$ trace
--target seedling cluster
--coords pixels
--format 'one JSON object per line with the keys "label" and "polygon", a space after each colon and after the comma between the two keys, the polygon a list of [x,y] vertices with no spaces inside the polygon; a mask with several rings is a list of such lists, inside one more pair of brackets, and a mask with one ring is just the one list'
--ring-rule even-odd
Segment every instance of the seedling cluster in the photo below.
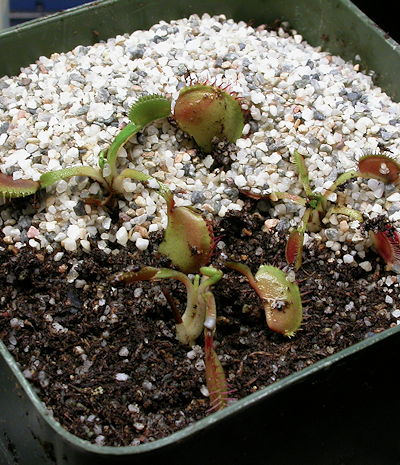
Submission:
{"label": "seedling cluster", "polygon": [[[173,268],[145,267],[138,271],[124,271],[113,277],[113,284],[131,284],[140,281],[156,282],[166,280],[177,280],[185,286],[187,298],[184,311],[180,312],[172,298],[165,294],[173,312],[176,325],[176,338],[180,343],[191,346],[203,336],[204,344],[206,380],[211,402],[211,410],[222,409],[230,403],[229,388],[223,368],[214,348],[214,341],[217,325],[217,305],[212,289],[223,278],[223,271],[211,265],[215,241],[212,224],[203,217],[202,213],[190,207],[177,207],[170,189],[149,175],[133,169],[125,169],[119,172],[117,168],[117,153],[137,133],[154,121],[172,116],[180,129],[191,135],[202,151],[210,152],[215,138],[233,143],[241,136],[244,125],[244,118],[240,102],[236,96],[217,86],[205,83],[188,86],[182,89],[171,114],[171,100],[159,95],[152,95],[140,98],[132,107],[129,113],[130,123],[119,132],[108,149],[101,153],[97,167],[85,166],[76,166],[42,174],[39,181],[27,180],[16,180],[0,172],[0,193],[6,198],[24,197],[35,194],[39,189],[47,188],[60,180],[78,176],[87,176],[98,182],[103,188],[106,194],[105,200],[98,203],[107,204],[115,195],[124,195],[124,180],[129,178],[145,184],[154,189],[165,199],[168,223],[159,252],[169,258]],[[400,165],[391,158],[381,155],[368,155],[359,160],[357,171],[344,172],[323,194],[312,191],[305,158],[296,150],[292,156],[304,191],[304,196],[283,192],[273,192],[267,197],[274,202],[281,200],[293,202],[305,209],[298,227],[290,232],[286,248],[286,261],[297,270],[301,267],[304,236],[306,232],[318,231],[322,228],[324,219],[335,213],[348,216],[361,222],[365,220],[360,212],[341,205],[331,205],[330,198],[337,188],[356,178],[375,178],[385,183],[400,184]],[[300,328],[302,321],[302,300],[298,285],[282,270],[270,265],[261,265],[254,275],[248,265],[242,263],[227,262],[225,266],[242,274],[261,299],[268,328],[287,337],[293,337]],[[400,233],[386,221],[369,228],[372,243],[378,253],[391,268],[400,267]]]}

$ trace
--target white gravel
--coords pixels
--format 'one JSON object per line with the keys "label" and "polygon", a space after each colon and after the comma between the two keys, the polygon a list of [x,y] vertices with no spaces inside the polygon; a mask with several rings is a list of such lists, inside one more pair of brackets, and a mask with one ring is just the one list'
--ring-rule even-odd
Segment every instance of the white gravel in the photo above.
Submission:
{"label": "white gravel", "polygon": [[[36,180],[47,171],[80,164],[97,165],[100,151],[108,146],[127,119],[127,113],[132,103],[143,94],[159,93],[176,99],[187,72],[200,81],[207,79],[230,84],[230,90],[238,93],[247,103],[252,120],[245,127],[230,169],[209,171],[213,160],[210,155],[203,161],[196,156],[196,151],[167,120],[152,125],[131,140],[132,144],[119,152],[119,168],[134,168],[150,174],[176,191],[177,204],[195,206],[210,214],[224,216],[231,210],[240,210],[243,202],[238,199],[238,188],[250,187],[255,194],[279,191],[301,194],[301,187],[290,158],[295,149],[305,156],[314,190],[322,193],[341,172],[354,168],[359,155],[376,152],[381,147],[398,159],[400,150],[400,105],[394,102],[355,65],[308,45],[297,31],[268,31],[227,20],[224,16],[212,17],[206,15],[154,25],[149,31],[137,31],[91,46],[78,46],[72,51],[41,58],[14,77],[0,78],[0,170],[17,178],[31,178]],[[104,209],[85,204],[85,199],[100,193],[100,185],[88,179],[75,177],[51,187],[37,211],[28,208],[22,217],[15,217],[12,208],[7,205],[1,208],[0,225],[5,242],[20,248],[26,245],[51,252],[60,246],[71,252],[80,248],[90,251],[90,239],[108,254],[115,245],[126,246],[130,240],[142,251],[148,247],[148,232],[164,228],[167,222],[164,202],[156,192],[130,180],[125,181],[126,196],[119,200],[120,225],[113,223]],[[399,226],[400,195],[393,187],[374,180],[360,181],[351,184],[344,205],[361,211],[371,218],[384,213]],[[333,215],[325,227],[332,232],[318,235],[346,263],[353,267],[355,257],[342,250],[344,244],[360,242],[359,223]],[[281,225],[296,226],[302,214],[302,209],[289,203],[277,202],[271,210],[272,217],[279,217]],[[361,267],[369,268],[359,247]]]}

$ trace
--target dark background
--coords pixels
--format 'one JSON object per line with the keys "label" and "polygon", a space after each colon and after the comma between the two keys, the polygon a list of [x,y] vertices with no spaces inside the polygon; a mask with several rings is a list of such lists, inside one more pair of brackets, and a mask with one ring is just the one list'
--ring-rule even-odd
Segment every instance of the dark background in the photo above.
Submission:
{"label": "dark background", "polygon": [[[88,2],[90,0],[10,0],[11,18],[11,26],[33,18],[56,11],[77,6]],[[392,0],[352,0],[355,4],[396,41],[400,43],[400,29],[398,25],[399,21],[393,5],[397,3]],[[324,0],[328,2],[331,0]]]}
{"label": "dark background", "polygon": [[400,32],[398,15],[395,12],[396,1],[388,0],[352,0],[355,5],[360,9],[384,31],[390,35],[395,40],[400,43]]}

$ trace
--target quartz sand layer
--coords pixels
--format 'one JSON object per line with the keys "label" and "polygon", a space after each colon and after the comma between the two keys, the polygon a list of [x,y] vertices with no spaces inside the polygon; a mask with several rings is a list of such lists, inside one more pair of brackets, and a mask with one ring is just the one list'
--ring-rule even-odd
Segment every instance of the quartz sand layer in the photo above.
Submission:
{"label": "quartz sand layer", "polygon": [[[296,149],[304,156],[314,192],[324,192],[340,173],[356,168],[359,156],[378,152],[389,154],[399,161],[400,143],[400,105],[394,102],[378,87],[374,85],[371,77],[359,71],[357,59],[351,64],[307,44],[296,30],[269,31],[263,27],[256,28],[218,16],[205,15],[156,24],[148,30],[119,36],[92,46],[79,46],[69,52],[40,58],[17,76],[0,78],[0,170],[16,179],[37,179],[45,172],[82,164],[97,167],[100,152],[108,147],[117,133],[128,121],[127,114],[131,105],[142,95],[158,93],[176,100],[180,89],[191,80],[215,82],[240,95],[250,117],[234,150],[229,152],[230,167],[213,169],[213,155],[199,156],[193,142],[167,120],[155,122],[118,152],[118,167],[140,170],[167,184],[174,193],[177,205],[193,205],[208,215],[222,217],[231,211],[240,211],[243,206],[238,190],[249,189],[254,193],[266,195],[276,191],[303,194],[291,156]],[[165,228],[167,220],[164,200],[153,190],[133,180],[124,180],[125,195],[118,200],[119,222],[113,222],[106,209],[87,204],[86,199],[101,195],[101,185],[87,178],[75,177],[50,187],[34,210],[28,203],[21,217],[7,204],[1,208],[0,226],[6,242],[18,248],[27,246],[55,253],[54,260],[61,259],[64,249],[70,251],[97,247],[107,253],[118,253],[118,248],[132,241],[140,251],[148,247],[150,233]],[[331,194],[334,203],[339,195],[344,206],[360,210],[368,219],[384,214],[396,225],[400,224],[400,194],[394,187],[373,179],[351,181],[344,194]],[[336,260],[370,269],[372,265],[365,259],[365,237],[361,234],[359,222],[333,214],[320,233],[306,234],[305,242],[321,240],[331,249]],[[263,206],[276,221],[267,220],[266,227],[285,229],[298,225],[304,209],[291,203],[281,201]]]}

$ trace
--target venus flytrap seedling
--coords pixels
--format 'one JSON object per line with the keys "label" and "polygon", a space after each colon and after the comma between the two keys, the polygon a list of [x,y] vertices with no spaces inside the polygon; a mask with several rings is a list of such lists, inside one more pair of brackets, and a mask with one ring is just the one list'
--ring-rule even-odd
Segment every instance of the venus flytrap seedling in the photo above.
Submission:
{"label": "venus flytrap seedling", "polygon": [[286,258],[289,264],[293,264],[296,270],[300,268],[302,261],[302,252],[305,232],[318,232],[322,227],[322,223],[323,219],[327,219],[333,214],[340,214],[348,216],[354,220],[363,221],[362,213],[347,207],[329,207],[329,197],[335,192],[337,188],[351,179],[358,176],[358,172],[354,171],[346,172],[338,176],[335,182],[322,194],[312,191],[310,185],[308,171],[303,156],[296,150],[293,155],[301,184],[305,193],[305,197],[299,196],[284,192],[275,192],[270,194],[271,200],[276,201],[281,199],[293,202],[306,208],[301,221],[299,227],[292,231],[289,236],[286,248]]}
{"label": "venus flytrap seedling", "polygon": [[300,292],[298,286],[289,280],[287,275],[281,270],[273,266],[261,265],[254,276],[247,265],[231,262],[227,262],[226,266],[239,272],[245,276],[251,286],[262,299],[267,323],[268,327],[272,330],[288,337],[292,337],[300,327],[302,320],[302,304]]}
{"label": "venus flytrap seedling", "polygon": [[[342,185],[352,179],[360,177],[368,179],[373,178],[385,183],[400,184],[400,165],[393,159],[385,155],[372,154],[361,157],[358,162],[358,170],[352,170],[341,174],[322,195],[311,190],[308,172],[303,156],[296,150],[293,155],[299,178],[306,196],[303,197],[286,192],[273,192],[268,196],[272,201],[285,200],[290,201],[305,208],[303,216],[298,227],[290,232],[285,251],[287,262],[294,265],[295,270],[301,268],[304,237],[305,232],[317,232],[321,230],[323,222],[327,221],[331,215],[336,214],[344,215],[363,223],[363,216],[359,211],[343,206],[330,206],[330,196]],[[246,195],[259,200],[262,196],[241,191]]]}
{"label": "venus flytrap seedling", "polygon": [[[42,174],[38,182],[30,180],[15,180],[10,176],[0,174],[0,193],[5,198],[13,198],[31,195],[40,189],[49,187],[59,181],[68,179],[75,176],[85,176],[97,181],[109,195],[101,204],[106,204],[114,194],[124,194],[123,181],[128,178],[139,180],[135,170],[126,169],[118,173],[117,168],[117,159],[118,151],[136,134],[149,124],[157,120],[171,116],[171,101],[165,97],[155,94],[142,97],[133,105],[128,115],[130,121],[117,135],[109,148],[101,152],[99,156],[98,167],[86,166],[75,166]],[[193,137],[200,148],[209,152],[213,146],[211,142],[214,137],[234,143],[241,136],[244,125],[244,119],[241,105],[235,95],[229,93],[224,89],[215,85],[197,84],[182,88],[176,103],[173,115],[179,127]]]}
{"label": "venus flytrap seedling", "polygon": [[125,272],[117,274],[112,282],[117,283],[123,283],[128,284],[140,281],[157,281],[165,279],[174,279],[179,281],[184,284],[187,294],[186,308],[182,316],[176,324],[176,336],[180,343],[192,346],[203,331],[203,327],[206,319],[206,310],[209,303],[209,288],[218,282],[222,277],[222,272],[212,267],[201,267],[200,274],[196,274],[192,280],[185,274],[175,270],[164,268],[145,267],[136,272]]}
{"label": "venus flytrap seedling", "polygon": [[171,102],[166,98],[159,95],[149,95],[141,98],[133,105],[129,113],[130,121],[117,135],[108,150],[100,154],[98,168],[87,166],[76,166],[62,169],[42,174],[38,182],[30,180],[15,180],[10,176],[0,174],[0,192],[4,197],[11,198],[21,197],[30,195],[42,188],[48,187],[61,180],[65,180],[75,176],[87,176],[98,182],[109,195],[104,204],[115,194],[124,194],[123,181],[128,178],[140,181],[145,180],[140,172],[136,170],[124,169],[118,175],[116,165],[118,152],[126,143],[131,137],[140,131],[149,124],[159,119],[164,118],[169,116],[171,112]]}
{"label": "venus flytrap seedling", "polygon": [[185,87],[181,90],[174,109],[174,117],[179,127],[193,137],[199,147],[206,152],[210,152],[212,148],[212,140],[215,137],[221,140],[227,140],[232,143],[241,137],[244,125],[244,119],[241,106],[237,98],[218,86],[205,84],[198,84]]}
{"label": "venus flytrap seedling", "polygon": [[[221,410],[229,404],[229,389],[223,368],[214,348],[213,336],[216,325],[216,308],[215,299],[210,289],[215,284],[222,278],[223,272],[212,267],[201,267],[200,274],[196,274],[192,280],[185,274],[175,270],[163,268],[145,267],[136,272],[118,273],[113,280],[113,284],[122,283],[129,284],[141,281],[160,281],[166,279],[176,279],[185,285],[187,296],[185,312],[181,316],[176,308],[172,308],[176,322],[176,337],[179,342],[186,345],[193,346],[200,335],[204,332],[204,357],[206,382],[211,404],[210,411]],[[167,298],[168,302],[171,303],[171,299]]]}
{"label": "venus flytrap seedling", "polygon": [[290,233],[286,248],[286,256],[288,263],[294,264],[296,270],[300,268],[302,260],[302,250],[305,231],[315,232],[321,230],[321,216],[324,215],[327,220],[332,214],[340,214],[348,216],[353,219],[362,222],[363,220],[362,214],[356,210],[346,207],[337,207],[335,206],[328,208],[328,200],[330,195],[335,192],[337,188],[351,179],[359,177],[368,179],[373,178],[385,183],[400,184],[400,165],[393,159],[385,155],[374,154],[361,157],[358,162],[358,171],[354,170],[341,174],[333,184],[322,195],[313,193],[310,188],[308,174],[303,158],[296,150],[294,156],[300,179],[307,197],[306,199],[286,193],[274,193],[270,195],[271,200],[286,199],[306,207],[300,226],[295,230]]}
{"label": "venus flytrap seedling", "polygon": [[41,187],[48,187],[62,179],[67,179],[73,176],[87,176],[100,183],[110,195],[124,193],[123,181],[128,178],[141,181],[139,171],[128,169],[124,169],[118,174],[116,165],[118,151],[136,134],[149,124],[157,120],[169,116],[171,111],[171,104],[169,99],[159,95],[148,95],[140,98],[131,108],[129,115],[130,122],[118,133],[108,150],[100,154],[99,161],[99,168],[87,166],[78,166],[47,173],[43,174],[40,179]]}

